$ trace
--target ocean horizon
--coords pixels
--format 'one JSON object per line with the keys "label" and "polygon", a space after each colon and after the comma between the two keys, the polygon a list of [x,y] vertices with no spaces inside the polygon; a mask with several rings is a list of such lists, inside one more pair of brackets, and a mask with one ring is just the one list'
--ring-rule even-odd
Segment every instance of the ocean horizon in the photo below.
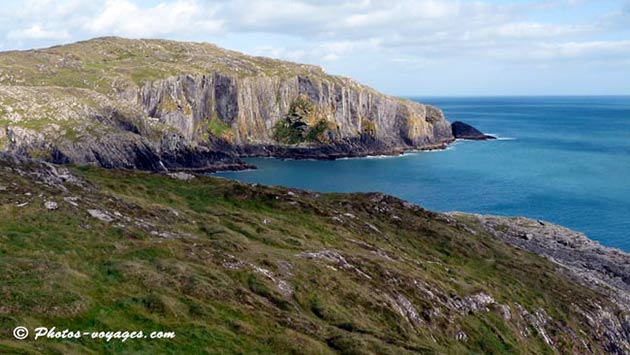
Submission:
{"label": "ocean horizon", "polygon": [[245,160],[257,166],[257,170],[237,172],[222,172],[213,175],[242,181],[293,187],[325,192],[362,192],[375,191],[391,194],[435,211],[456,211],[507,216],[522,216],[553,222],[581,232],[604,245],[630,251],[630,219],[626,216],[630,208],[630,95],[587,96],[569,95],[562,96],[407,97],[412,100],[437,106],[443,110],[449,122],[464,121],[500,139],[493,141],[457,141],[444,150],[424,152],[410,152],[401,156],[341,159],[334,161],[285,160],[254,158]]}

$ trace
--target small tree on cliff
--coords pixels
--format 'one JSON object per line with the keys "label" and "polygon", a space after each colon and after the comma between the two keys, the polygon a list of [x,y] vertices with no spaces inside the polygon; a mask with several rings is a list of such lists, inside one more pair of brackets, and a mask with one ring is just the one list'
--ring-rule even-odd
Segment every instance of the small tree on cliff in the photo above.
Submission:
{"label": "small tree on cliff", "polygon": [[303,142],[317,142],[322,143],[327,140],[326,133],[328,129],[328,124],[325,119],[321,117],[316,105],[305,95],[299,95],[291,104],[287,114],[284,118],[277,122],[274,128],[274,139],[285,144],[297,144]]}

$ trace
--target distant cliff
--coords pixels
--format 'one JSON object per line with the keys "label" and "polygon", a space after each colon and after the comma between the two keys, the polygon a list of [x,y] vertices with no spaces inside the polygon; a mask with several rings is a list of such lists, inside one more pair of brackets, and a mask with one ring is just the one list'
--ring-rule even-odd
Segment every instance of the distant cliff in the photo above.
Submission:
{"label": "distant cliff", "polygon": [[440,147],[453,140],[450,125],[440,109],[388,96],[346,78],[326,74],[321,68],[265,58],[248,56],[204,43],[185,43],[161,40],[133,40],[117,38],[100,38],[84,42],[38,50],[0,53],[0,151],[62,163],[94,164],[103,166],[153,170],[186,168],[215,169],[239,167],[239,156],[266,155],[284,157],[334,158],[339,156],[395,153],[410,149],[422,149]]}

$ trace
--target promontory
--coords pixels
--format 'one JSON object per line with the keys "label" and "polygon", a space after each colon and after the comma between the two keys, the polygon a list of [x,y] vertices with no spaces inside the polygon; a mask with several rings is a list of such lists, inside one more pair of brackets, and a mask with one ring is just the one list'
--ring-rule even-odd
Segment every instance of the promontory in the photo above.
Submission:
{"label": "promontory", "polygon": [[0,53],[0,151],[57,163],[91,164],[111,168],[129,168],[147,170],[180,169],[216,170],[243,167],[238,157],[259,156],[332,159],[337,157],[376,154],[394,154],[411,149],[440,148],[454,139],[450,125],[439,108],[385,95],[345,77],[329,75],[320,67],[246,55],[204,43],[188,43],[163,40],[137,40],[108,37],[43,49]]}

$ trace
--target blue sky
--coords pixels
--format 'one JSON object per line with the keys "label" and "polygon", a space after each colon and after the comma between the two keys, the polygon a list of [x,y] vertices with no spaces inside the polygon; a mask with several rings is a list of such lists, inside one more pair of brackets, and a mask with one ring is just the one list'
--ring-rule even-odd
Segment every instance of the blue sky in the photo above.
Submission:
{"label": "blue sky", "polygon": [[282,0],[234,1],[174,0],[151,1],[145,0],[29,0],[25,1],[3,1],[3,10],[0,14],[0,50],[37,48],[107,35],[135,38],[166,38],[180,40],[213,42],[221,46],[250,54],[261,55],[320,65],[332,73],[351,77],[387,93],[406,96],[495,95],[630,94],[630,0],[505,0],[464,1],[460,0],[306,0],[294,1]]}

